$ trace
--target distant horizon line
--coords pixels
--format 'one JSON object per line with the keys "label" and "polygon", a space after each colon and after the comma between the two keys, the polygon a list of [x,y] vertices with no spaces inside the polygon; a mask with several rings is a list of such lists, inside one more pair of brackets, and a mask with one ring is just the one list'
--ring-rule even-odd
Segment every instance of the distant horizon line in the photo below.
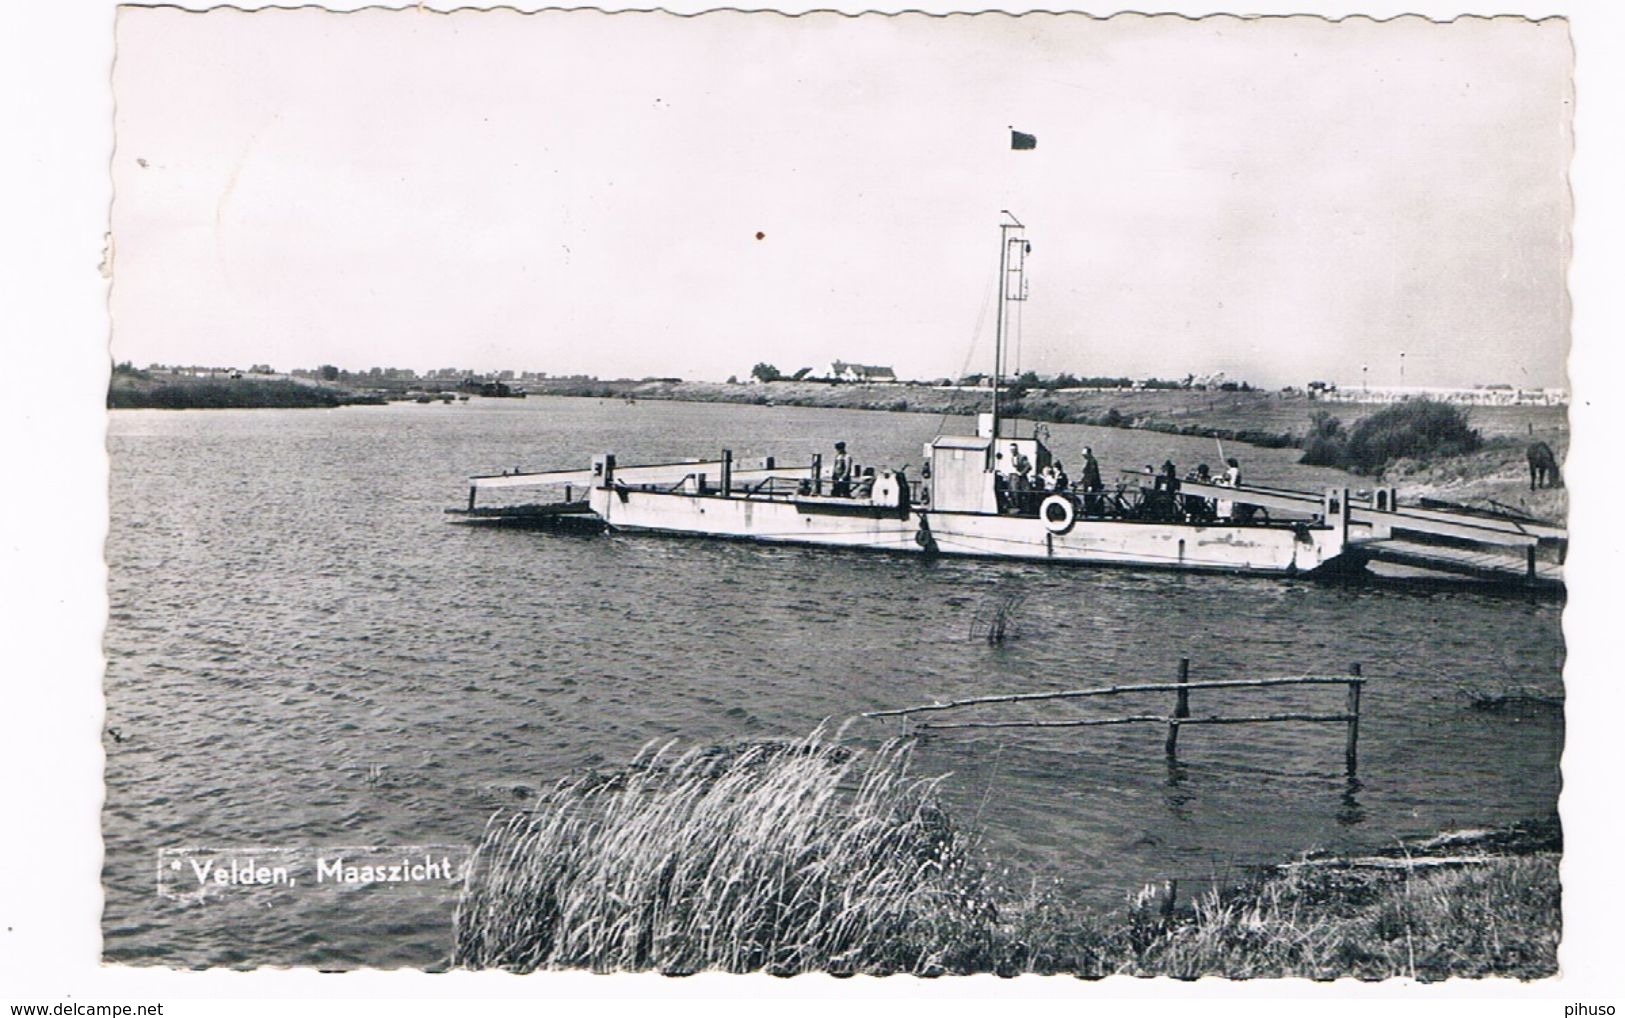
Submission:
{"label": "distant horizon line", "polygon": [[[798,379],[786,372],[764,383],[749,373],[731,373],[727,379],[656,374],[606,376],[587,372],[557,373],[536,370],[506,369],[482,370],[448,367],[421,370],[407,367],[379,366],[357,369],[328,364],[279,370],[264,362],[248,366],[166,363],[154,361],[140,367],[129,357],[113,363],[115,367],[126,365],[136,370],[317,376],[328,366],[343,375],[384,379],[440,381],[474,379],[483,381],[644,382],[731,384],[772,384],[776,382],[810,382],[841,381],[850,384],[872,384],[957,385],[974,378],[979,384],[990,376],[987,372],[971,372],[955,378],[948,375],[906,378],[895,373],[885,381],[839,379],[833,373],[815,374],[810,370]],[[1506,382],[1448,383],[1341,383],[1320,379],[1277,386],[1254,383],[1219,370],[1202,374],[1187,372],[1178,378],[1158,375],[1098,374],[1082,376],[1070,371],[1046,372],[1025,371],[1018,375],[1005,374],[1006,381],[1017,385],[1029,373],[1040,383],[1053,382],[1068,376],[1078,385],[1097,380],[1189,388],[1231,385],[1257,391],[1324,389],[1329,391],[1386,393],[1440,391],[1534,391],[1569,393],[1569,385],[1519,384]],[[837,360],[848,367],[876,367]]]}

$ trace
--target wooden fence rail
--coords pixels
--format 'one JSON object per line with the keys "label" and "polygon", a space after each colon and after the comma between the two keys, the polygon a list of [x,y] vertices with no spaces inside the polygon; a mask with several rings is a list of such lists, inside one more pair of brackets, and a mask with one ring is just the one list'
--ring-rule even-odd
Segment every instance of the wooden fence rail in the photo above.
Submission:
{"label": "wooden fence rail", "polygon": [[[1187,725],[1223,725],[1283,722],[1342,723],[1346,725],[1345,760],[1348,775],[1356,774],[1361,691],[1364,681],[1359,664],[1355,663],[1347,675],[1307,675],[1258,679],[1189,681],[1189,658],[1181,658],[1176,683],[1142,683],[1052,692],[989,695],[864,713],[863,717],[905,717],[917,714],[991,704],[1002,704],[1150,692],[1176,692],[1172,714],[1138,714],[1119,717],[1057,720],[933,722],[920,723],[919,730],[1027,728],[1074,728],[1142,723],[1165,724],[1168,729],[1164,751],[1170,759],[1176,758],[1179,729]],[[1189,700],[1191,690],[1261,688],[1293,685],[1341,685],[1347,688],[1344,712],[1327,714],[1298,712],[1235,716],[1191,716]]]}

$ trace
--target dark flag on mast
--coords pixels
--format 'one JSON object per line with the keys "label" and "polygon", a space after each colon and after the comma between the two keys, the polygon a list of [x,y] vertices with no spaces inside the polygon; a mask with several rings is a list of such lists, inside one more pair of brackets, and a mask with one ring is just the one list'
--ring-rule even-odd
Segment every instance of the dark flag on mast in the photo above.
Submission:
{"label": "dark flag on mast", "polygon": [[1036,136],[1017,131],[1011,128],[1011,150],[1032,150],[1036,148]]}

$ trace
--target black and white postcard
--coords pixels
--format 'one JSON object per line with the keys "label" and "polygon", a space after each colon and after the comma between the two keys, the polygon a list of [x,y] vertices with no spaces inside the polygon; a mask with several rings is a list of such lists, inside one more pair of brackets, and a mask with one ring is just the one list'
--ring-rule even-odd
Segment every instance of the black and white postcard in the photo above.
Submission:
{"label": "black and white postcard", "polygon": [[1584,17],[1276,14],[707,12],[125,7],[111,11],[103,671],[100,961],[115,971],[279,969],[750,976],[1065,977],[1076,992],[1202,978],[1559,989],[1573,834],[1593,821],[1563,796],[1573,763],[1575,671],[1588,543],[1570,555],[1570,491],[1595,499],[1569,452],[1586,380],[1574,372],[1577,112]]}

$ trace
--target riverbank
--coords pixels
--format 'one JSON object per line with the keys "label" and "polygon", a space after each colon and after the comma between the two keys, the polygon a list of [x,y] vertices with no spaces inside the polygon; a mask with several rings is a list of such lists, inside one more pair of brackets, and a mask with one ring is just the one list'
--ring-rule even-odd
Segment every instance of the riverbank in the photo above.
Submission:
{"label": "riverbank", "polygon": [[[1106,427],[1141,428],[1274,447],[1296,446],[1310,421],[1304,397],[1256,391],[1210,392],[1190,390],[1014,390],[1005,392],[1000,411],[1007,417],[1047,423],[1072,423]],[[667,380],[639,382],[526,382],[533,394],[808,407],[967,416],[991,410],[991,390],[912,384],[864,384],[780,381],[755,385]]]}
{"label": "riverbank", "polygon": [[1176,886],[1148,887],[1117,912],[1090,912],[1052,893],[1006,888],[1009,872],[977,849],[936,800],[937,781],[912,778],[906,741],[861,753],[816,734],[803,741],[649,752],[621,771],[586,775],[542,793],[525,811],[495,814],[477,850],[457,914],[455,964],[473,968],[583,968],[597,971],[734,972],[945,975],[979,973],[1256,978],[1540,978],[1554,974],[1560,929],[1560,831],[1555,819],[1505,830],[1447,833],[1356,858],[1309,854],[1180,904]]}
{"label": "riverbank", "polygon": [[329,408],[348,405],[381,405],[387,401],[381,396],[361,394],[339,387],[288,379],[269,379],[250,377],[187,378],[176,376],[150,376],[143,372],[135,373],[115,372],[108,387],[107,402],[108,409],[214,409]]}
{"label": "riverbank", "polygon": [[[1309,430],[1314,412],[1327,411],[1349,427],[1390,403],[1327,402],[1298,391],[1166,389],[1015,389],[1006,391],[1000,412],[1033,421],[1151,429],[1221,438],[1249,433],[1264,439],[1254,444],[1296,445]],[[779,381],[768,383],[726,383],[668,380],[625,381],[556,380],[526,381],[529,394],[542,395],[796,406],[971,416],[991,409],[991,391],[984,388],[939,386],[911,383],[875,384]],[[1559,406],[1468,406],[1470,422],[1488,439],[1566,431],[1566,408]]]}
{"label": "riverbank", "polygon": [[[1566,487],[1531,489],[1524,441],[1505,438],[1491,441],[1482,449],[1471,454],[1430,461],[1400,460],[1383,472],[1380,484],[1396,487],[1403,502],[1416,503],[1425,497],[1483,508],[1512,509],[1540,519],[1563,522],[1568,515],[1568,492]],[[1561,465],[1568,451],[1567,429],[1562,434],[1549,432],[1544,436]]]}

